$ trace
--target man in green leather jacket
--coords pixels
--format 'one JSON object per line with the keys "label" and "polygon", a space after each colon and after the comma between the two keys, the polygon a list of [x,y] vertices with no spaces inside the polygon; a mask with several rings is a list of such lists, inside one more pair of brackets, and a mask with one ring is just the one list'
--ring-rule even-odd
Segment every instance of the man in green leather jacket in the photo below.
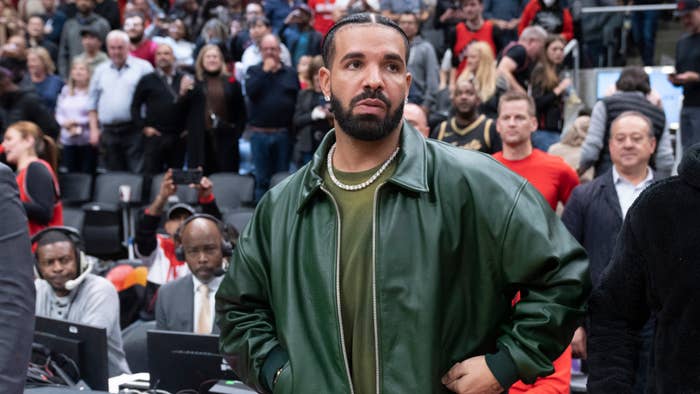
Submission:
{"label": "man in green leather jacket", "polygon": [[[581,317],[589,288],[586,255],[535,189],[489,157],[425,139],[401,119],[412,76],[406,70],[409,43],[400,28],[383,17],[357,13],[338,22],[327,34],[323,50],[326,67],[319,72],[321,85],[335,117],[335,130],[328,133],[311,162],[264,195],[251,222],[241,235],[229,269],[217,293],[217,323],[221,326],[221,352],[233,357],[234,371],[247,383],[263,393],[498,393],[519,379],[530,382],[553,371],[551,363],[566,348]],[[512,306],[513,297],[520,291],[520,301]]]}

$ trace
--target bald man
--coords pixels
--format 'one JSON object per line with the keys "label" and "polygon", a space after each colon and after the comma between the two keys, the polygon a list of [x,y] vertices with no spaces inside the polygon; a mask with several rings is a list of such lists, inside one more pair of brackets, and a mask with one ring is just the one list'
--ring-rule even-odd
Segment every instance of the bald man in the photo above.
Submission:
{"label": "bald man", "polygon": [[196,214],[184,221],[174,236],[177,247],[176,254],[185,260],[191,273],[179,279],[167,283],[160,288],[156,303],[156,328],[162,330],[192,332],[203,334],[218,333],[218,327],[214,325],[214,296],[222,280],[223,271],[222,267],[224,259],[231,255],[231,246],[225,239],[225,225],[214,217],[206,214]]}

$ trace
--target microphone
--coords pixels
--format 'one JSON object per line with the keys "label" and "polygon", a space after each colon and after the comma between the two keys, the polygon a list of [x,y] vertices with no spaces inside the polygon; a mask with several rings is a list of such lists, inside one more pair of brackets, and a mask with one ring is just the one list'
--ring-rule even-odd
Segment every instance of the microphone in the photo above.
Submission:
{"label": "microphone", "polygon": [[87,265],[88,265],[84,272],[81,275],[74,279],[70,280],[67,281],[64,286],[66,290],[70,291],[74,289],[80,285],[85,279],[88,274],[92,271],[94,265],[93,261],[89,260],[88,259]]}
{"label": "microphone", "polygon": [[214,276],[219,277],[219,276],[223,276],[226,272],[223,268],[218,268],[218,269],[214,271]]}

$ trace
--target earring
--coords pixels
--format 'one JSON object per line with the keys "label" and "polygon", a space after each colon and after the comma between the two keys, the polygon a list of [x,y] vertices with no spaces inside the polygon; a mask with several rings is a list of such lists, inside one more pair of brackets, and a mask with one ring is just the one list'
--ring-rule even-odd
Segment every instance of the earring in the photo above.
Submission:
{"label": "earring", "polygon": [[324,96],[324,98],[326,102],[330,102],[330,96],[326,96],[328,95]]}

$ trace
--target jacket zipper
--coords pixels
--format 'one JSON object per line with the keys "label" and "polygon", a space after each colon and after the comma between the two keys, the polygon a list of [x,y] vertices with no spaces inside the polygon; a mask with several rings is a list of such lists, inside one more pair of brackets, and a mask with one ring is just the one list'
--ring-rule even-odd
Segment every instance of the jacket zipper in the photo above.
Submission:
{"label": "jacket zipper", "polygon": [[341,346],[346,373],[350,389],[350,393],[354,394],[353,382],[351,378],[347,354],[345,346],[344,333],[342,322],[341,302],[340,295],[340,256],[341,228],[341,220],[339,207],[336,201],[330,192],[323,187],[321,188],[330,198],[334,205],[337,218],[337,236],[336,259],[336,272],[335,281],[336,301],[336,305],[338,313],[338,319],[341,343]]}
{"label": "jacket zipper", "polygon": [[378,199],[378,195],[379,191],[384,184],[383,182],[375,189],[373,205],[372,228],[372,288],[373,310],[374,339],[375,351],[375,362],[376,394],[380,394],[380,380],[379,351],[379,340],[378,329],[377,308],[376,285],[376,223]]}

